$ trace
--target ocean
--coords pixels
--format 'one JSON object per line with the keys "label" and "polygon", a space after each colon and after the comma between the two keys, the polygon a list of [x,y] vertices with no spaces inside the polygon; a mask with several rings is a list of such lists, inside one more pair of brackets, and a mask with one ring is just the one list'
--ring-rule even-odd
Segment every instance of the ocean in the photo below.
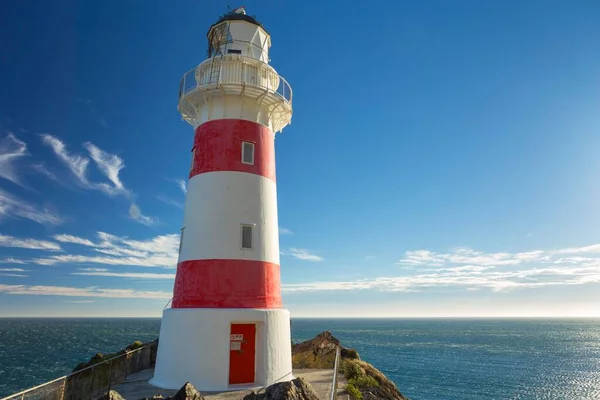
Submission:
{"label": "ocean", "polygon": [[[484,319],[292,319],[292,338],[299,341],[309,339],[324,330],[329,330],[348,347],[356,348],[363,359],[373,364],[396,383],[401,392],[413,400],[450,399],[600,399],[600,319],[562,320]],[[87,360],[97,352],[114,352],[136,340],[147,341],[155,339],[159,333],[160,319],[0,319],[0,397],[16,392],[66,374],[78,363]]]}

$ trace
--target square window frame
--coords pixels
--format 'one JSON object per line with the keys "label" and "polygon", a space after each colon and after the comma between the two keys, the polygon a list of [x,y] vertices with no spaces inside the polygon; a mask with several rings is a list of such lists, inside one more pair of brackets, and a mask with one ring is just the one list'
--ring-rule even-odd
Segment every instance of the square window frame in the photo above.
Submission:
{"label": "square window frame", "polygon": [[[255,244],[255,233],[256,224],[248,223],[242,223],[240,226],[240,249],[246,251],[253,251],[255,248],[254,244]],[[243,246],[244,232],[244,228],[247,227],[251,228],[251,247],[245,247]]]}
{"label": "square window frame", "polygon": [[[248,141],[242,141],[241,152],[241,161],[243,164],[250,165],[254,165],[255,163],[255,157],[256,143]],[[244,154],[245,145],[248,144],[252,146],[252,162],[246,162],[244,159]]]}

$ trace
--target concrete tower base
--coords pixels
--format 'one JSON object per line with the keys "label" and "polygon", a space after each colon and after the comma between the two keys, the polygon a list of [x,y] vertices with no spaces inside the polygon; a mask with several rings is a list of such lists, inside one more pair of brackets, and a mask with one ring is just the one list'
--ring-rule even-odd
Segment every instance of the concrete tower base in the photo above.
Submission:
{"label": "concrete tower base", "polygon": [[[288,310],[280,309],[262,309],[172,308],[164,311],[161,325],[156,365],[154,376],[148,383],[161,388],[170,389],[178,389],[187,382],[191,383],[200,391],[222,391],[264,387],[274,383],[293,379],[292,372],[290,330],[290,315]],[[255,325],[255,344],[252,343],[252,335],[233,335],[234,331],[239,328],[254,330]],[[254,354],[254,375],[250,364]],[[239,381],[241,376],[243,383],[229,383]]]}

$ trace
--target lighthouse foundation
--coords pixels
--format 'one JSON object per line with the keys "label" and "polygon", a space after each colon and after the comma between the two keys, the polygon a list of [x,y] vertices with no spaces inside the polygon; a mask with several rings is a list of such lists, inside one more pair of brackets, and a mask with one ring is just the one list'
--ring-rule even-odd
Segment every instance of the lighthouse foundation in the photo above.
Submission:
{"label": "lighthouse foundation", "polygon": [[155,371],[149,384],[166,389],[178,389],[188,381],[201,391],[224,391],[263,387],[279,382],[293,379],[292,373],[290,331],[290,315],[288,310],[280,309],[217,309],[171,308],[163,312]]}

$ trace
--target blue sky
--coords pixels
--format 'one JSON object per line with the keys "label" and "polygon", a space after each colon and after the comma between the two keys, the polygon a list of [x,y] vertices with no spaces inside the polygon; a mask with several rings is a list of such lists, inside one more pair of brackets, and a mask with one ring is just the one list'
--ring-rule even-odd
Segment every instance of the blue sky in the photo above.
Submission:
{"label": "blue sky", "polygon": [[[271,63],[293,86],[294,121],[276,139],[283,303],[296,316],[600,316],[600,72],[600,8],[595,1],[564,2],[440,1],[406,2],[286,2],[270,0],[246,2],[248,13],[257,17],[272,35]],[[176,108],[180,76],[205,59],[207,29],[226,9],[226,3],[193,1],[163,2],[46,2],[3,2],[0,11],[0,316],[158,316],[171,296],[193,129],[181,120]]]}

